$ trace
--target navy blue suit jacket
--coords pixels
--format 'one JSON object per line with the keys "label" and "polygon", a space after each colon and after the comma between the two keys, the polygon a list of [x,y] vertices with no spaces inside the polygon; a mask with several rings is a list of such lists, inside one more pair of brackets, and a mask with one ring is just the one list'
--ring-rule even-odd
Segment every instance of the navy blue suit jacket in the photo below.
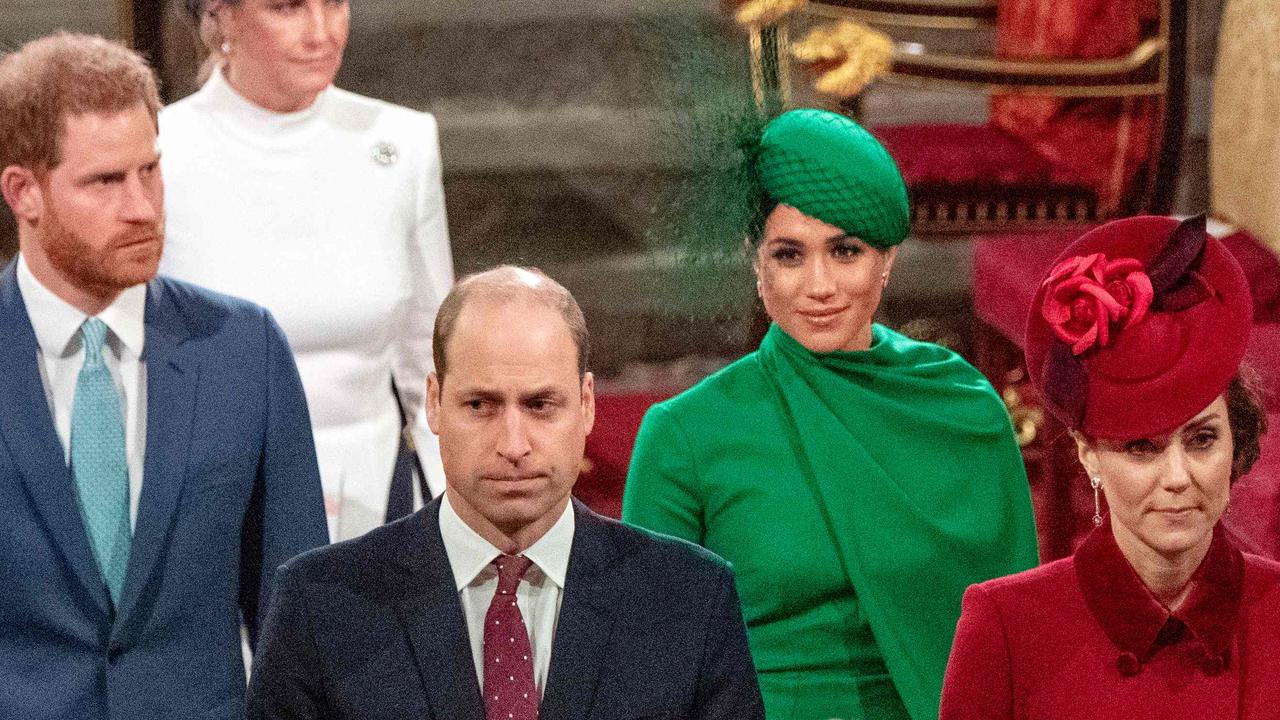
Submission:
{"label": "navy blue suit jacket", "polygon": [[[277,573],[274,601],[266,619],[250,687],[249,719],[484,720],[485,716],[461,604],[440,531],[438,498],[415,514],[350,541],[310,552],[291,561]],[[575,501],[575,530],[539,720],[572,720],[633,718],[763,720],[763,708],[732,573],[724,561],[700,547],[602,518]]]}
{"label": "navy blue suit jacket", "polygon": [[327,541],[319,479],[305,400],[295,365],[282,333],[265,309],[163,277],[152,281],[146,291],[144,358],[147,381],[146,451],[142,487],[130,557],[119,607],[113,608],[81,518],[74,482],[53,422],[37,364],[37,345],[11,262],[0,277],[0,701],[0,718],[226,720],[243,717],[245,684],[239,632],[242,615],[252,632],[267,601],[273,568],[288,558]]}

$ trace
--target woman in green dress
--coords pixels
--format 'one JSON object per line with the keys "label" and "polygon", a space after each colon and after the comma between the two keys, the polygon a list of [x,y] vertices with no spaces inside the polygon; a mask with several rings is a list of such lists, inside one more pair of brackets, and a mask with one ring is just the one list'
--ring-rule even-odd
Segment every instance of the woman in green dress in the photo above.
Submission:
{"label": "woman in green dress", "polygon": [[908,226],[907,194],[896,165],[878,142],[848,118],[821,110],[792,110],[766,125],[751,153],[763,224],[753,243],[757,290],[773,323],[757,350],[647,413],[639,433],[624,494],[623,521],[696,542],[733,562],[769,720],[934,719],[962,594],[969,584],[1032,567],[1038,558],[1026,473],[1003,404],[984,377],[951,350],[908,338],[872,321]]}

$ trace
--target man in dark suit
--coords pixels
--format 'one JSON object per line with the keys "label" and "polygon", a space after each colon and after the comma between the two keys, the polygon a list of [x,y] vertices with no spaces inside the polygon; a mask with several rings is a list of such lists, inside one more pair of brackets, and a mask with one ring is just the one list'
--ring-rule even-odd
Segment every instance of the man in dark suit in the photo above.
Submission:
{"label": "man in dark suit", "polygon": [[627,718],[763,719],[763,709],[732,574],[725,561],[689,543],[622,525],[595,514],[570,497],[594,417],[593,376],[586,370],[588,340],[582,313],[568,291],[540,272],[506,266],[466,278],[445,298],[435,324],[435,372],[428,379],[428,421],[439,437],[447,484],[446,494],[411,516],[351,541],[304,554],[281,568],[250,687],[249,718],[504,720]]}
{"label": "man in dark suit", "polygon": [[20,255],[0,275],[0,610],[0,718],[232,719],[244,716],[245,675],[241,651],[241,620],[253,634],[267,603],[272,571],[281,561],[326,541],[321,493],[305,401],[287,343],[267,312],[253,305],[155,276],[163,243],[162,188],[155,142],[158,99],[153,73],[138,55],[101,38],[60,34],[34,41],[0,61],[0,189],[19,222]]}

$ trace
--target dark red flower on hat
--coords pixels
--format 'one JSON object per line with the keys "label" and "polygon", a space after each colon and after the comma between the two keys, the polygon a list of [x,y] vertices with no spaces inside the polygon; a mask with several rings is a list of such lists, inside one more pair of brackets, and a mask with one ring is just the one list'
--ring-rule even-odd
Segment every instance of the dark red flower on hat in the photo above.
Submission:
{"label": "dark red flower on hat", "polygon": [[1069,345],[1074,355],[1080,355],[1094,346],[1107,347],[1114,333],[1139,322],[1145,317],[1154,297],[1152,283],[1139,260],[1132,258],[1121,258],[1110,262],[1102,252],[1088,255],[1070,257],[1055,266],[1043,283],[1046,291],[1040,312],[1058,338]]}

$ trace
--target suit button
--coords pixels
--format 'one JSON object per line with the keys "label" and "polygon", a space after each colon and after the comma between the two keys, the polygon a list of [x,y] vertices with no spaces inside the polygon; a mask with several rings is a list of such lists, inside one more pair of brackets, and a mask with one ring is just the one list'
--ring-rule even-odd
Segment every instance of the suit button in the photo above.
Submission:
{"label": "suit button", "polygon": [[1212,677],[1219,675],[1223,672],[1225,665],[1224,658],[1220,655],[1209,653],[1202,661],[1201,668],[1205,675]]}
{"label": "suit button", "polygon": [[112,665],[116,664],[121,656],[124,652],[124,648],[118,645],[113,645],[109,647],[107,654],[107,660],[108,664]]}
{"label": "suit button", "polygon": [[1137,675],[1141,669],[1141,664],[1135,654],[1128,652],[1120,654],[1116,661],[1116,666],[1120,673],[1127,677],[1132,677]]}

